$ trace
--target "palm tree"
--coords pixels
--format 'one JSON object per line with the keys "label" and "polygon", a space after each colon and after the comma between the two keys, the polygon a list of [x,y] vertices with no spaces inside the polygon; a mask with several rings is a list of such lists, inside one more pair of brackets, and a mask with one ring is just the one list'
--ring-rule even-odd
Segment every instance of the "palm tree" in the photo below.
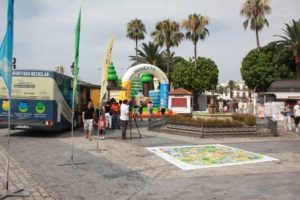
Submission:
{"label": "palm tree", "polygon": [[208,29],[205,28],[206,24],[207,26],[209,22],[208,19],[208,17],[199,15],[201,14],[196,14],[189,15],[187,19],[182,22],[182,27],[187,31],[185,34],[186,39],[190,40],[193,42],[194,48],[194,58],[195,66],[196,68],[197,50],[197,44],[199,40],[199,39],[204,40],[209,33]]}
{"label": "palm tree", "polygon": [[269,24],[266,18],[265,19],[265,15],[270,13],[271,12],[271,8],[269,5],[269,0],[246,0],[246,1],[242,6],[242,8],[240,12],[241,15],[246,17],[246,19],[243,25],[245,29],[245,31],[250,23],[250,29],[255,31],[256,35],[257,50],[258,49],[260,48],[258,31],[259,32],[265,26],[263,25],[269,26]]}
{"label": "palm tree", "polygon": [[182,40],[184,36],[180,31],[180,27],[178,23],[169,19],[163,21],[161,21],[156,24],[155,31],[152,32],[151,35],[154,39],[154,42],[160,46],[164,46],[166,47],[167,59],[167,75],[170,82],[170,57],[171,51],[170,53],[170,48],[174,46],[178,46],[179,44]]}
{"label": "palm tree", "polygon": [[229,80],[227,87],[228,89],[229,87],[230,96],[231,100],[233,97],[233,91],[236,87],[236,85],[235,81],[231,80]]}
{"label": "palm tree", "polygon": [[294,20],[289,24],[284,24],[286,25],[286,29],[283,29],[284,33],[284,36],[276,35],[277,36],[282,38],[284,40],[277,41],[277,43],[283,45],[283,47],[288,48],[286,49],[291,49],[294,53],[296,65],[296,79],[300,79],[300,18],[298,21]]}
{"label": "palm tree", "polygon": [[[141,46],[141,51],[139,48],[138,53],[138,57],[137,62],[134,62],[133,65],[139,64],[142,63],[146,63],[154,65],[160,68],[162,67],[163,63],[163,61],[162,52],[161,52],[158,44],[154,44],[153,42],[149,42],[147,43],[143,43],[139,46]],[[136,61],[136,56],[129,56],[132,61]]]}
{"label": "palm tree", "polygon": [[[176,56],[174,51],[172,51],[171,53],[170,51],[169,59],[169,63],[171,66],[175,66],[178,63],[185,60],[184,58],[180,56]],[[167,70],[166,63],[167,65],[166,61],[168,56],[165,50],[164,52],[162,52],[164,63],[163,67],[161,68],[164,72],[165,71]],[[170,68],[170,74],[172,74],[172,72],[173,68]]]}
{"label": "palm tree", "polygon": [[136,49],[136,60],[137,62],[138,52],[138,40],[143,40],[145,37],[145,35],[144,35],[146,32],[145,26],[141,20],[139,19],[133,19],[135,20],[131,20],[127,25],[127,37],[133,40],[135,40],[136,46],[135,51]]}

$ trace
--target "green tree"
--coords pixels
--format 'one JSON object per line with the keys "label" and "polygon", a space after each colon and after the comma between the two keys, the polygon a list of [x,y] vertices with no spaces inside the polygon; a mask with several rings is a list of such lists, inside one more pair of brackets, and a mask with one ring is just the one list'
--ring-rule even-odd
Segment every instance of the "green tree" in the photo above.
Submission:
{"label": "green tree", "polygon": [[216,88],[216,92],[222,95],[225,93],[225,89],[227,89],[221,85],[218,85]]}
{"label": "green tree", "polygon": [[249,89],[254,90],[257,92],[261,92],[266,91],[269,86],[272,82],[277,80],[293,78],[295,75],[295,64],[293,60],[293,53],[289,50],[283,49],[278,45],[273,42],[266,45],[268,46],[263,47],[259,50],[255,49],[250,51],[243,59],[242,63],[241,72],[242,77]]}
{"label": "green tree", "polygon": [[295,57],[296,69],[296,78],[299,79],[300,79],[300,18],[298,21],[292,20],[293,21],[289,24],[284,24],[286,25],[286,29],[283,29],[284,33],[284,36],[277,36],[282,38],[282,40],[276,42],[279,44],[284,46],[283,47],[285,48],[293,51]]}
{"label": "green tree", "polygon": [[172,74],[173,85],[176,89],[181,87],[186,89],[192,92],[194,97],[194,109],[197,110],[198,108],[197,98],[199,93],[203,92],[206,90],[210,90],[215,89],[218,82],[218,73],[219,73],[217,65],[211,59],[202,57],[197,57],[197,64],[195,68],[194,63],[192,60],[187,61],[183,60],[176,64]]}
{"label": "green tree", "polygon": [[167,75],[170,82],[170,57],[171,51],[170,53],[170,48],[174,46],[178,46],[179,44],[182,40],[184,36],[180,31],[180,27],[178,23],[169,19],[166,20],[162,21],[161,21],[156,24],[155,31],[152,32],[151,35],[154,39],[155,43],[161,46],[165,46],[166,47],[167,59]]}
{"label": "green tree", "polygon": [[190,40],[193,42],[194,48],[194,56],[195,66],[196,68],[197,49],[197,44],[199,40],[204,40],[209,34],[209,32],[207,28],[205,28],[206,24],[207,26],[209,22],[208,17],[200,15],[195,13],[196,14],[189,15],[187,19],[182,22],[182,26],[186,31],[185,35],[186,39]]}
{"label": "green tree", "polygon": [[246,17],[246,19],[243,24],[245,31],[250,23],[250,29],[255,31],[256,35],[257,50],[258,49],[260,48],[259,37],[258,32],[262,30],[264,26],[264,25],[269,26],[268,20],[265,17],[265,15],[270,13],[271,12],[271,8],[269,5],[269,0],[246,0],[246,1],[242,6],[242,8],[240,12],[241,15]]}
{"label": "green tree", "polygon": [[146,30],[145,26],[141,20],[139,19],[133,19],[135,20],[131,20],[127,25],[127,37],[133,40],[135,40],[136,46],[135,51],[136,49],[136,62],[138,58],[138,40],[143,40],[145,37]]}

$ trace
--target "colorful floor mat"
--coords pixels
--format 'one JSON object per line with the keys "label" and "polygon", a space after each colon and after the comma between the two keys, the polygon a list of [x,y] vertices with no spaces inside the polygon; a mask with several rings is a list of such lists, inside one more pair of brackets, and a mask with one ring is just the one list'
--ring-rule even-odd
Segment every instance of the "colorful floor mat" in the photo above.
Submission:
{"label": "colorful floor mat", "polygon": [[272,161],[278,161],[278,159],[263,155],[223,145],[217,144],[212,145],[205,145],[183,146],[176,146],[156,147],[152,147],[146,148],[151,152],[152,152],[171,163],[184,170],[199,169],[203,168],[216,167],[245,164],[261,162]]}

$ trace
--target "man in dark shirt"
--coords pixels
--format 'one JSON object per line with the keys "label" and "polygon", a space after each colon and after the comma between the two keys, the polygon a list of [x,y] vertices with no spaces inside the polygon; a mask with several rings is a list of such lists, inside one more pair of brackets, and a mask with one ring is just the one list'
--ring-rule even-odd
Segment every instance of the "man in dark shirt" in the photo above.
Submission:
{"label": "man in dark shirt", "polygon": [[94,111],[93,104],[91,100],[89,100],[87,106],[83,111],[82,113],[82,117],[84,125],[85,137],[91,141],[92,141],[93,122],[94,118]]}

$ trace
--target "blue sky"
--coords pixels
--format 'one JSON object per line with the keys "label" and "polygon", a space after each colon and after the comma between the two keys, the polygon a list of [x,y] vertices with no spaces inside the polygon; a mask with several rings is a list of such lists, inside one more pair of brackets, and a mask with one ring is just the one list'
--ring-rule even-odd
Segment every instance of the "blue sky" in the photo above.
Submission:
{"label": "blue sky", "polygon": [[[119,76],[122,76],[127,68],[131,63],[128,56],[135,55],[134,48],[135,42],[126,37],[126,26],[129,21],[135,18],[139,18],[146,24],[147,36],[143,42],[147,42],[153,39],[149,36],[157,22],[168,18],[180,22],[187,18],[189,14],[198,13],[209,17],[210,21],[208,27],[210,34],[204,41],[200,41],[198,45],[198,55],[211,58],[217,65],[219,69],[219,81],[223,82],[230,79],[235,80],[241,80],[240,69],[242,59],[251,49],[256,48],[255,33],[249,30],[245,31],[242,25],[245,19],[239,15],[242,4],[246,0],[192,0],[186,1],[178,0],[81,0],[15,0],[14,56],[17,60],[17,67],[27,69],[54,69],[55,65],[65,66],[66,74],[70,74],[69,68],[74,58],[74,34],[75,26],[80,7],[82,12],[80,54],[79,63],[80,69],[79,78],[99,85],[101,77],[101,70],[96,70],[103,66],[106,47],[109,39],[113,34],[116,38],[112,53],[112,60]],[[284,23],[288,23],[293,19],[299,19],[300,0],[270,0],[272,10],[271,14],[267,16],[270,26],[263,29],[260,33],[260,41],[262,46],[277,39],[274,35],[283,35]],[[188,58],[193,56],[193,44],[189,41],[183,41],[180,46],[171,49],[178,56]],[[6,18],[7,0],[0,0],[0,41],[5,36]]]}

